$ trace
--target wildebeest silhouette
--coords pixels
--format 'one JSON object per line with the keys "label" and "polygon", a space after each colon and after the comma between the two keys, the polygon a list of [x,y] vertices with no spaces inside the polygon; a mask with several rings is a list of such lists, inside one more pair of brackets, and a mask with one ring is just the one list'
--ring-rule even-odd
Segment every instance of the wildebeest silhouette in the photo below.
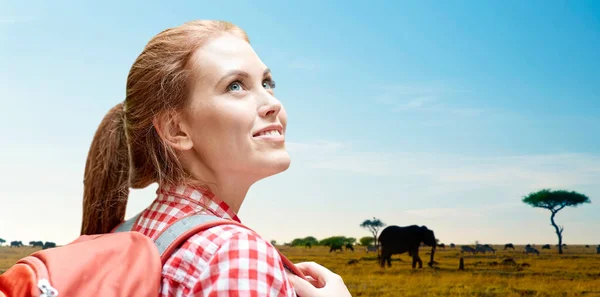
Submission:
{"label": "wildebeest silhouette", "polygon": [[343,248],[342,244],[336,243],[332,243],[330,246],[330,251],[329,251],[330,253],[334,251],[338,250],[343,252]]}
{"label": "wildebeest silhouette", "polygon": [[372,252],[376,252],[378,251],[378,247],[376,246],[367,246],[365,249],[366,253]]}
{"label": "wildebeest silhouette", "polygon": [[11,241],[10,246],[11,247],[21,247],[23,246],[22,241]]}
{"label": "wildebeest silhouette", "polygon": [[551,249],[550,245],[548,244],[546,244],[542,246],[542,249]]}
{"label": "wildebeest silhouette", "polygon": [[434,263],[434,256],[436,248],[436,242],[434,232],[425,226],[420,226],[414,225],[403,227],[392,225],[383,229],[378,239],[381,246],[381,251],[380,264],[384,268],[386,261],[389,267],[391,267],[391,256],[394,254],[400,254],[407,252],[412,258],[412,269],[416,268],[417,262],[422,269],[422,261],[418,255],[420,243],[422,242],[431,247],[431,258],[428,264],[431,268]]}
{"label": "wildebeest silhouette", "polygon": [[539,251],[536,249],[530,246],[525,248],[525,254],[536,253],[534,254],[539,255]]}
{"label": "wildebeest silhouette", "polygon": [[477,253],[481,253],[479,252],[486,254],[486,252],[493,252],[491,253],[495,254],[495,251],[490,245],[486,244],[484,245],[480,245],[476,246],[475,251]]}
{"label": "wildebeest silhouette", "polygon": [[444,243],[440,243],[439,245],[438,243],[438,247],[445,249],[445,244]]}
{"label": "wildebeest silhouette", "polygon": [[516,265],[517,264],[516,261],[512,258],[507,258],[505,259],[500,263],[504,266],[512,265]]}
{"label": "wildebeest silhouette", "polygon": [[514,250],[515,249],[513,244],[511,243],[507,243],[506,245],[505,243],[504,250],[505,250],[510,248]]}
{"label": "wildebeest silhouette", "polygon": [[45,242],[43,246],[43,249],[47,249],[56,247],[56,244],[53,242]]}
{"label": "wildebeest silhouette", "polygon": [[585,245],[585,248],[590,248],[590,246],[589,245]]}
{"label": "wildebeest silhouette", "polygon": [[450,246],[450,248],[455,248],[456,247],[454,243],[451,243]]}
{"label": "wildebeest silhouette", "polygon": [[476,252],[475,248],[474,248],[470,246],[461,246],[461,252],[466,253],[464,252],[469,252],[473,254],[477,253]]}
{"label": "wildebeest silhouette", "polygon": [[41,241],[30,241],[29,244],[30,246],[35,247],[43,247],[44,243]]}

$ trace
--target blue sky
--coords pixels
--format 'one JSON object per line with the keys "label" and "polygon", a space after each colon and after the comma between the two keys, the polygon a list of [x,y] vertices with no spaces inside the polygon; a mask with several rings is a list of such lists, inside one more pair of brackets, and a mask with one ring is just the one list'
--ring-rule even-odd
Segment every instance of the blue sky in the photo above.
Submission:
{"label": "blue sky", "polygon": [[[281,242],[310,235],[320,238],[336,235],[362,237],[370,234],[357,225],[374,215],[390,225],[427,225],[443,242],[552,243],[556,240],[547,211],[530,208],[519,201],[527,193],[544,188],[563,188],[584,193],[592,199],[592,204],[563,210],[556,218],[564,226],[566,243],[600,243],[600,49],[600,4],[595,1],[455,1],[451,2],[415,1],[304,1],[291,4],[248,1],[209,1],[135,2],[105,1],[101,4],[83,4],[76,1],[11,1],[0,3],[0,98],[3,108],[0,131],[4,138],[0,147],[0,201],[0,237],[7,239],[69,241],[77,236],[80,229],[83,168],[93,134],[106,111],[124,99],[126,78],[132,63],[149,39],[160,31],[192,19],[224,19],[245,28],[257,53],[272,70],[277,84],[276,94],[289,112],[287,141],[293,164],[288,171],[255,184],[240,211],[241,220],[267,238]],[[155,186],[132,192],[128,208],[128,217],[140,211],[154,199]]]}

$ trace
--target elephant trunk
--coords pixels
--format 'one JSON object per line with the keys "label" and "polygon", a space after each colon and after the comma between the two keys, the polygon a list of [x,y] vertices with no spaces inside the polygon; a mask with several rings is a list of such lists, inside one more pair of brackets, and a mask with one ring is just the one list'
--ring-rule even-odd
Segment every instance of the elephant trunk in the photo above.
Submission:
{"label": "elephant trunk", "polygon": [[435,243],[432,247],[430,259],[429,266],[432,267],[434,263],[434,256],[436,248],[436,244]]}

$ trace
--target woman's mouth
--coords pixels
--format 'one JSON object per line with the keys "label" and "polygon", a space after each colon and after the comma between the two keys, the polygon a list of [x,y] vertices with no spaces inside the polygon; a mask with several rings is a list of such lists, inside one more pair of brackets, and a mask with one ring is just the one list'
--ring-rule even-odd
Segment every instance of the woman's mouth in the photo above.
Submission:
{"label": "woman's mouth", "polygon": [[284,141],[284,136],[279,128],[274,128],[272,129],[264,129],[253,135],[253,138],[262,140],[280,142]]}

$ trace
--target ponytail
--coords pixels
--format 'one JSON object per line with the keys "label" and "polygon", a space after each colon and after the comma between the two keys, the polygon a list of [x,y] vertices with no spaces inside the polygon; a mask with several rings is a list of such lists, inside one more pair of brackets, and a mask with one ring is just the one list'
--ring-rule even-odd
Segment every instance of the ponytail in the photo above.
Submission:
{"label": "ponytail", "polygon": [[100,124],[93,138],[85,166],[84,180],[83,217],[81,229],[81,235],[108,233],[124,219],[129,191],[129,156],[126,136],[123,103],[119,103],[109,111]]}

